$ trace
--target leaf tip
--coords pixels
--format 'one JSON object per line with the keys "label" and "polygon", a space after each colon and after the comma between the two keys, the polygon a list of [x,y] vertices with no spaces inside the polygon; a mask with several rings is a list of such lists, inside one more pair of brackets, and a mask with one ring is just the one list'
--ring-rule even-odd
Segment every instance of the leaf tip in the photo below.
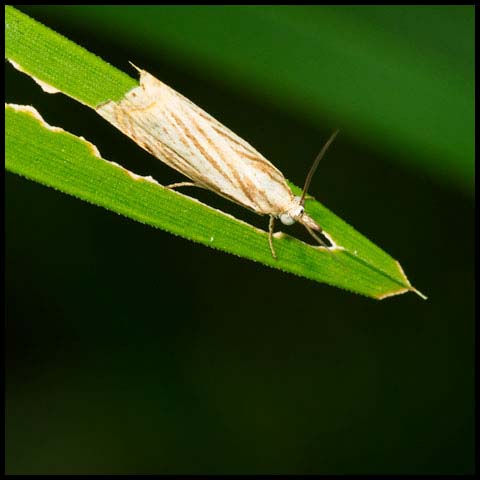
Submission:
{"label": "leaf tip", "polygon": [[428,297],[418,290],[413,287],[409,290],[416,294],[421,298],[424,300],[428,300]]}
{"label": "leaf tip", "polygon": [[414,287],[412,286],[398,261],[396,261],[397,266],[401,274],[409,288],[406,290],[417,294],[418,296],[424,300],[428,300],[428,297]]}
{"label": "leaf tip", "polygon": [[405,293],[410,292],[414,293],[424,300],[428,300],[428,297],[411,285],[400,264],[398,261],[395,261],[397,267],[405,283],[405,288],[397,290],[384,293],[375,297],[379,300],[382,300],[389,297]]}

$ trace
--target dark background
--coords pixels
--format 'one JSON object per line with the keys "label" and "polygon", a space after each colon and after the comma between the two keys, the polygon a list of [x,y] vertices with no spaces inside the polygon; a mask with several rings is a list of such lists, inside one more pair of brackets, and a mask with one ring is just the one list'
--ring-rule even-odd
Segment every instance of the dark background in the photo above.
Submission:
{"label": "dark background", "polygon": [[[314,178],[312,193],[328,207],[400,261],[412,283],[430,297],[426,302],[410,293],[379,302],[287,274],[177,238],[9,173],[6,179],[6,473],[473,473],[474,372],[473,217],[473,7],[298,7],[150,8],[26,7],[20,9],[135,77],[127,62],[132,60],[197,103],[255,146],[297,185],[301,184],[311,162],[333,127],[343,130]],[[62,95],[46,95],[29,78],[6,65],[7,102],[34,105],[51,125],[58,125],[95,143],[104,157],[166,184],[180,177],[112,128],[92,111]],[[196,192],[198,198],[265,228],[264,220],[207,192]],[[309,36],[325,48],[316,57],[302,53],[302,41]],[[440,93],[450,91],[459,96],[435,102]],[[447,131],[456,150],[442,148]],[[360,100],[355,114],[349,100],[355,92]],[[379,71],[363,69],[367,57]],[[358,35],[348,51],[345,46],[353,32]],[[427,78],[435,79],[427,90],[419,84]],[[399,122],[400,111],[411,111],[411,116]],[[297,96],[295,82],[307,85]],[[304,69],[291,65],[299,56]],[[369,94],[378,100],[361,104]],[[257,53],[272,62],[257,62]]]}

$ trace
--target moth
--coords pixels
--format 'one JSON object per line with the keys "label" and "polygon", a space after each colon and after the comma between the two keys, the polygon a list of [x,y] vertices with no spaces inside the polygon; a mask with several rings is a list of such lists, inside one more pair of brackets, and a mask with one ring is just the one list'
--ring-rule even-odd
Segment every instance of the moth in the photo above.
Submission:
{"label": "moth", "polygon": [[100,115],[154,156],[192,181],[170,184],[168,188],[195,186],[210,190],[261,215],[269,215],[269,244],[272,256],[277,258],[273,244],[274,223],[277,218],[286,226],[297,222],[301,223],[318,243],[329,248],[315,232],[322,232],[321,226],[304,211],[305,198],[311,181],[320,160],[339,131],[335,130],[316,158],[307,176],[301,196],[295,196],[282,173],[253,147],[195,104],[147,72],[132,64],[140,73],[140,85],[131,90],[118,102],[108,101],[95,109]]}

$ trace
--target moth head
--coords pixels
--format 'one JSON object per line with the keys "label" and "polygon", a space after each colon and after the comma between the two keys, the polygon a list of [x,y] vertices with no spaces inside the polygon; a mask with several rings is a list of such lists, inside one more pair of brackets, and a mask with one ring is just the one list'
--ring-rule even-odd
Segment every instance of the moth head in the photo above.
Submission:
{"label": "moth head", "polygon": [[292,225],[293,223],[298,222],[310,229],[315,230],[321,232],[322,228],[305,212],[301,197],[295,197],[294,203],[292,207],[286,212],[280,215],[279,218],[282,223],[286,225]]}
{"label": "moth head", "polygon": [[305,213],[303,203],[301,197],[296,196],[291,208],[279,216],[281,222],[286,225],[292,225],[293,223],[301,221]]}

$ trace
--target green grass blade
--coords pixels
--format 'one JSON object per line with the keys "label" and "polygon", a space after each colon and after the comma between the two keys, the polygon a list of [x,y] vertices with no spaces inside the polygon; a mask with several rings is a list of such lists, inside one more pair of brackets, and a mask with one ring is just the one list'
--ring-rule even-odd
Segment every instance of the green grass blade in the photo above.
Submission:
{"label": "green grass blade", "polygon": [[[274,239],[278,260],[273,259],[268,246],[267,233],[179,193],[168,190],[156,183],[136,176],[115,164],[100,158],[91,144],[60,129],[53,129],[30,110],[10,105],[6,107],[6,166],[8,170],[136,220],[203,244],[289,272],[375,298],[380,298],[414,290],[396,261],[316,201],[307,201],[306,209],[345,250],[332,252],[310,246],[287,235]],[[108,100],[121,98],[136,82],[95,56],[11,7],[6,8],[6,57],[28,74],[49,85],[92,107]],[[101,84],[106,79],[107,86]]]}
{"label": "green grass blade", "polygon": [[376,298],[408,291],[411,287],[395,261],[360,235],[317,202],[309,201],[309,211],[332,231],[336,240],[353,247],[371,260],[363,260],[361,256],[348,252],[328,253],[321,249],[311,247],[287,235],[275,240],[278,260],[273,260],[268,247],[267,234],[220,211],[216,210],[177,192],[169,190],[144,177],[136,177],[118,165],[100,158],[92,144],[58,128],[49,127],[32,108],[7,105],[5,113],[6,129],[6,166],[8,170],[139,221],[215,248],[263,263],[270,266]]}
{"label": "green grass blade", "polygon": [[5,58],[14,62],[24,71],[36,79],[93,108],[104,101],[110,99],[120,99],[127,91],[136,86],[137,82],[124,73],[116,69],[100,58],[14,8],[10,6],[5,6]]}

